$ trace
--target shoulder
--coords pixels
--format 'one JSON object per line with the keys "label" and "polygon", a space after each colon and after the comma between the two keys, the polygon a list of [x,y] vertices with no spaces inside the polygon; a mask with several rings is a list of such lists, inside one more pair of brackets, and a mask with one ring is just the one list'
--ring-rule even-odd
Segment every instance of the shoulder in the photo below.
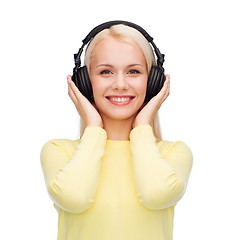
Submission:
{"label": "shoulder", "polygon": [[51,139],[44,143],[41,150],[41,155],[44,154],[49,153],[55,151],[64,151],[71,155],[76,149],[80,142],[80,140],[60,139]]}
{"label": "shoulder", "polygon": [[187,144],[181,141],[177,141],[173,142],[169,141],[159,141],[158,140],[157,145],[160,151],[163,156],[167,156],[170,154],[176,154],[184,156],[190,159],[192,159],[193,158],[191,149],[189,147]]}

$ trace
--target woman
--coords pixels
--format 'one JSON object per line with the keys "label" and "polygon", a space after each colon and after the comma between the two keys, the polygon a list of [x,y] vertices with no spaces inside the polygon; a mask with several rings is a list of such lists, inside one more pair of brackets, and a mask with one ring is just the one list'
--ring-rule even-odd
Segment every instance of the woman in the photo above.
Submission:
{"label": "woman", "polygon": [[152,65],[156,64],[151,46],[142,34],[134,28],[121,24],[117,24],[101,31],[91,40],[85,53],[85,61],[91,81],[94,100],[93,104],[81,93],[72,80],[71,76],[67,75],[68,89],[68,94],[75,105],[82,121],[81,135],[79,140],[56,139],[49,141],[43,146],[41,153],[41,163],[48,191],[59,214],[58,233],[58,240],[172,240],[174,208],[185,192],[192,165],[192,154],[187,145],[180,141],[174,142],[162,141],[160,131],[158,119],[158,110],[169,95],[170,78],[167,74],[162,90],[148,102],[144,102],[147,87],[148,75]]}

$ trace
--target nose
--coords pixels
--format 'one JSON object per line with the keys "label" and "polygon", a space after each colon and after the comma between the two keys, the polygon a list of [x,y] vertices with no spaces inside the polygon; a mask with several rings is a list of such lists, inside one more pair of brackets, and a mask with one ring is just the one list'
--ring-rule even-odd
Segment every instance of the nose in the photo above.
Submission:
{"label": "nose", "polygon": [[112,86],[113,89],[116,90],[127,90],[128,88],[128,83],[124,75],[122,74],[118,74],[114,79]]}

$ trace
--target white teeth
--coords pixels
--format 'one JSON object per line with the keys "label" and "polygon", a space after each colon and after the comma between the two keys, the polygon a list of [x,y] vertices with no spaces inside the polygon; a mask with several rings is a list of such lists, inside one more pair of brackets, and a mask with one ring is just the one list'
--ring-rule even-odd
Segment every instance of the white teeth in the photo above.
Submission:
{"label": "white teeth", "polygon": [[131,100],[132,99],[128,97],[126,98],[121,98],[117,97],[119,98],[110,98],[111,101],[119,102],[123,102]]}

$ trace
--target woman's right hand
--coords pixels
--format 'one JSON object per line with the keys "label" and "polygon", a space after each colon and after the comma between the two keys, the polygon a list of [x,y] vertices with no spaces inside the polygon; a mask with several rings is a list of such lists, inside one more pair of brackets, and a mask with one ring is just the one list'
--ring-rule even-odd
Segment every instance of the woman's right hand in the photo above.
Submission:
{"label": "woman's right hand", "polygon": [[68,88],[68,94],[73,102],[80,116],[83,120],[86,126],[98,126],[103,127],[103,124],[102,119],[95,106],[89,102],[89,101],[79,90],[76,86],[72,79],[71,75],[69,75],[67,76]]}

